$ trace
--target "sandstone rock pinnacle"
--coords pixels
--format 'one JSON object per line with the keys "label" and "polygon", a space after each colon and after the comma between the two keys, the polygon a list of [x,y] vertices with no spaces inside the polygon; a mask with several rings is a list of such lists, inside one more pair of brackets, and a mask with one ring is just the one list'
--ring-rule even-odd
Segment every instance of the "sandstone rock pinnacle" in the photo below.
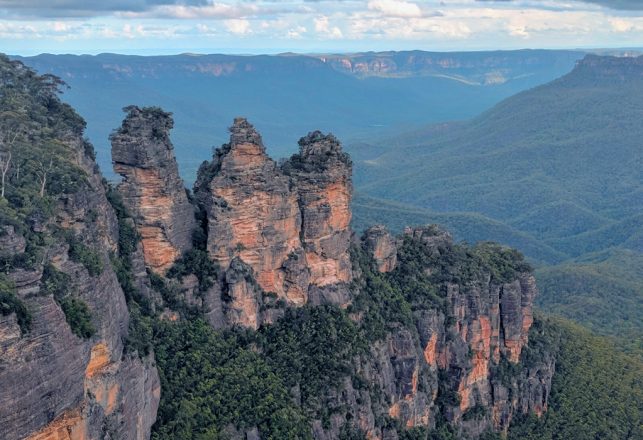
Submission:
{"label": "sandstone rock pinnacle", "polygon": [[112,158],[115,172],[123,176],[123,181],[118,187],[125,203],[134,218],[137,230],[141,237],[145,262],[148,267],[156,272],[163,273],[191,246],[192,233],[195,226],[194,211],[188,200],[183,183],[179,175],[172,144],[169,138],[169,132],[173,125],[172,115],[157,108],[141,108],[131,106],[124,109],[127,113],[121,127],[110,136],[112,144]]}

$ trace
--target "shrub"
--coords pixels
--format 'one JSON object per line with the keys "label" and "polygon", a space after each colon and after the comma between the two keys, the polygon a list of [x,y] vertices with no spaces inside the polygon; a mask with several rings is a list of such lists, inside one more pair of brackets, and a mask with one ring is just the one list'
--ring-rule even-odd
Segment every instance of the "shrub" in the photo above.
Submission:
{"label": "shrub", "polygon": [[0,313],[4,316],[14,313],[16,314],[16,318],[22,334],[26,333],[30,330],[32,322],[32,316],[26,305],[15,295],[15,287],[13,283],[5,278],[4,275],[0,274]]}
{"label": "shrub", "polygon": [[184,276],[195,274],[199,282],[199,292],[206,292],[214,283],[214,281],[218,275],[219,269],[215,263],[213,263],[206,251],[198,249],[191,249],[185,253],[182,257],[178,259],[168,271],[166,275],[169,278],[176,278],[180,279]]}
{"label": "shrub", "polygon": [[68,274],[58,270],[50,263],[45,265],[40,283],[40,295],[53,295],[54,299],[59,305],[65,315],[65,318],[73,333],[82,338],[88,339],[95,334],[96,330],[91,322],[91,313],[86,303],[80,299],[73,297],[74,289],[71,278]]}
{"label": "shrub", "polygon": [[65,315],[66,320],[72,331],[76,335],[82,338],[87,339],[95,334],[96,330],[91,321],[91,313],[86,303],[80,299],[71,297],[68,296],[59,301],[59,303]]}
{"label": "shrub", "polygon": [[75,237],[69,236],[67,240],[69,247],[68,253],[71,260],[81,264],[85,267],[91,276],[97,276],[101,274],[103,270],[103,262],[100,254],[93,250],[92,250]]}

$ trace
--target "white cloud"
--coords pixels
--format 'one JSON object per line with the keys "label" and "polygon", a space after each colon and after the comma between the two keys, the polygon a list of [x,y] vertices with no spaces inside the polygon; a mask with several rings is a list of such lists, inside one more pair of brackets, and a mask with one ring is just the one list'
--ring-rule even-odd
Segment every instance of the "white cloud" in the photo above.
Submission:
{"label": "white cloud", "polygon": [[244,19],[229,19],[224,21],[224,24],[227,30],[233,34],[238,35],[245,35],[251,33],[252,31],[249,20]]}
{"label": "white cloud", "polygon": [[[636,12],[615,10],[574,0],[522,0],[489,2],[472,0],[334,0],[315,1],[295,0],[207,0],[191,0],[141,9],[130,8],[129,12],[110,12],[110,16],[63,18],[59,16],[17,20],[0,19],[0,42],[8,53],[20,45],[16,41],[22,39],[38,50],[64,51],[69,47],[86,47],[91,51],[96,47],[129,47],[139,44],[154,48],[164,47],[165,38],[176,40],[176,46],[184,49],[210,47],[280,48],[306,51],[327,48],[332,50],[416,48],[448,49],[537,47],[630,46],[643,45],[643,18]],[[49,41],[64,41],[76,42],[52,46]]]}
{"label": "white cloud", "polygon": [[338,39],[343,38],[343,34],[339,27],[330,25],[329,17],[325,16],[321,16],[313,19],[315,31],[323,37],[334,39]]}
{"label": "white cloud", "polygon": [[228,19],[243,18],[269,12],[264,10],[257,5],[249,4],[230,4],[218,2],[202,6],[176,5],[163,5],[145,11],[123,12],[118,13],[115,15],[125,18],[159,18],[182,19],[184,20],[209,18],[216,19]]}
{"label": "white cloud", "polygon": [[613,31],[617,33],[622,33],[639,32],[643,31],[643,18],[634,17],[632,18],[613,18],[609,19],[609,23]]}
{"label": "white cloud", "polygon": [[416,3],[400,0],[372,0],[368,2],[367,6],[369,10],[378,12],[385,16],[392,17],[406,17],[404,18],[418,17],[422,17],[422,11]]}
{"label": "white cloud", "polygon": [[301,39],[303,36],[307,31],[306,27],[302,26],[295,26],[297,27],[288,30],[286,34],[286,38],[291,39]]}

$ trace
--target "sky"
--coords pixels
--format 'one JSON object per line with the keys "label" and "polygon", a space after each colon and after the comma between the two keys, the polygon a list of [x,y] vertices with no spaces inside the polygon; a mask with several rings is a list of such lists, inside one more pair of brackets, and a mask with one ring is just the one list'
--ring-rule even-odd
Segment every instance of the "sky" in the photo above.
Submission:
{"label": "sky", "polygon": [[630,48],[643,46],[643,0],[278,0],[0,0],[0,52],[24,55],[43,53],[94,53],[109,52],[141,54],[198,53],[277,53],[290,51],[304,53],[423,49],[440,51],[533,48]]}

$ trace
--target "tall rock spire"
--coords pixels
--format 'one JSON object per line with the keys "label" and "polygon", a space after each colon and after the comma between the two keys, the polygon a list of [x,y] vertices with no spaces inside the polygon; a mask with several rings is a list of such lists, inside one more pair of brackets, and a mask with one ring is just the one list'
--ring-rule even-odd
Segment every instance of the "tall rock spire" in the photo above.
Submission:
{"label": "tall rock spire", "polygon": [[[307,302],[307,270],[292,263],[302,256],[300,237],[301,222],[296,193],[291,190],[289,179],[267,155],[260,136],[245,118],[236,118],[230,130],[230,143],[217,150],[213,161],[209,166],[209,182],[200,174],[199,200],[207,200],[208,234],[207,249],[211,259],[227,271],[231,262],[237,258],[250,268],[259,287],[266,293],[272,293],[292,304],[301,305]],[[237,279],[236,289],[228,289],[232,296],[229,305],[244,304],[250,316],[257,317],[242,323],[255,327],[261,323],[261,317],[254,312],[261,300],[252,288],[240,287]],[[245,315],[237,311],[230,316]],[[237,298],[242,294],[253,298]]]}
{"label": "tall rock spire", "polygon": [[[267,156],[261,137],[245,118],[236,118],[231,129],[230,142],[215,151],[213,161],[202,165],[195,188],[197,198],[207,213],[208,233],[207,248],[210,258],[228,272],[226,278],[235,279],[234,288],[223,286],[229,296],[227,317],[254,316],[253,321],[233,319],[234,322],[256,327],[268,318],[257,312],[263,302],[262,295],[271,294],[291,305],[302,305],[309,302],[345,304],[349,303],[348,284],[352,278],[349,252],[350,236],[351,163],[334,136],[315,132],[300,140],[300,153],[280,167]],[[263,293],[240,283],[242,277],[229,275],[233,260],[237,268],[244,267],[244,274],[252,273],[257,285]],[[238,307],[248,308],[244,315]]]}
{"label": "tall rock spire", "polygon": [[148,267],[157,273],[164,273],[182,253],[191,248],[191,237],[195,227],[194,210],[187,197],[183,182],[179,176],[178,168],[169,136],[169,132],[173,125],[172,115],[157,108],[142,108],[131,106],[124,109],[127,113],[121,127],[110,136],[114,170],[124,178],[118,188],[126,205],[133,215],[137,230],[141,237],[145,262]]}
{"label": "tall rock spire", "polygon": [[294,186],[297,190],[302,217],[302,239],[305,250],[307,264],[311,271],[310,282],[311,301],[315,303],[329,302],[343,304],[349,303],[348,292],[348,284],[352,279],[350,255],[349,251],[351,232],[350,227],[351,213],[350,204],[352,196],[352,166],[349,156],[343,152],[339,141],[332,135],[325,135],[316,130],[299,140],[300,152],[284,165],[284,169],[292,177]]}

